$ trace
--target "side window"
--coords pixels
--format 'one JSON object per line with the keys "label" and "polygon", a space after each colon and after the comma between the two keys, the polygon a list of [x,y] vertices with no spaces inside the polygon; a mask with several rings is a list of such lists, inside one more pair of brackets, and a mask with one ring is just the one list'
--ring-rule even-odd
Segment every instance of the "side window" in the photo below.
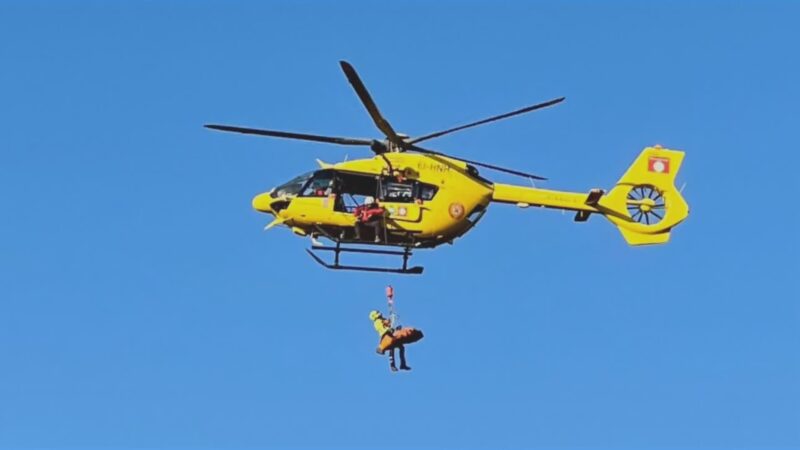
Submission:
{"label": "side window", "polygon": [[433,199],[438,190],[436,186],[420,182],[418,183],[419,193],[419,198],[424,201],[428,201]]}
{"label": "side window", "polygon": [[300,195],[306,197],[325,197],[332,193],[334,185],[334,172],[329,170],[327,171],[320,171],[315,173],[311,181],[305,187]]}
{"label": "side window", "polygon": [[356,207],[363,204],[366,197],[378,197],[378,180],[375,176],[358,174],[343,172],[337,172],[338,181],[335,187],[334,193],[338,194],[336,204],[334,210],[345,212],[350,212]]}
{"label": "side window", "polygon": [[381,200],[389,202],[397,202],[404,203],[413,202],[415,198],[414,191],[414,182],[399,182],[391,178],[383,178],[381,185]]}

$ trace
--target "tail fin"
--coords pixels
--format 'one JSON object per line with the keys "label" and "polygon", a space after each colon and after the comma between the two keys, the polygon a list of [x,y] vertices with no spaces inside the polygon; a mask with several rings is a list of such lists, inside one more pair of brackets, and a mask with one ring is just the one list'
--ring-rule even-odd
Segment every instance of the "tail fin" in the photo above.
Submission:
{"label": "tail fin", "polygon": [[675,178],[681,166],[684,156],[682,151],[670,150],[655,146],[644,149],[611,191],[600,199],[597,206],[606,216],[613,223],[619,228],[626,241],[632,245],[640,245],[666,243],[669,239],[671,229],[687,218],[689,211],[688,205],[675,185]]}

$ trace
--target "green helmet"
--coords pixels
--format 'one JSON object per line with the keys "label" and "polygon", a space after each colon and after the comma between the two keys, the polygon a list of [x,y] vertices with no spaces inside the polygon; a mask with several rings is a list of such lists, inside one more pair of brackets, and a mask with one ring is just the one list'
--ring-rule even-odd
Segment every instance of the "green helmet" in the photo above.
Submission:
{"label": "green helmet", "polygon": [[369,314],[369,316],[370,320],[374,321],[382,316],[380,312],[376,310],[372,310]]}

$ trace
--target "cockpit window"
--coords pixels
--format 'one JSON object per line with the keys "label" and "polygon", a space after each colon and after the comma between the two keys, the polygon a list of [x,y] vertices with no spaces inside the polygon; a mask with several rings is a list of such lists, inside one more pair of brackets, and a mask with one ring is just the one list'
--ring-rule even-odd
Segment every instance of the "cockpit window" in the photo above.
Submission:
{"label": "cockpit window", "polygon": [[312,179],[305,187],[300,195],[306,197],[322,197],[327,196],[333,193],[334,185],[334,172],[330,170],[323,170],[315,173]]}
{"label": "cockpit window", "polygon": [[293,179],[286,183],[275,188],[271,193],[271,197],[276,198],[284,196],[294,196],[298,195],[308,181],[312,176],[314,172],[308,172]]}

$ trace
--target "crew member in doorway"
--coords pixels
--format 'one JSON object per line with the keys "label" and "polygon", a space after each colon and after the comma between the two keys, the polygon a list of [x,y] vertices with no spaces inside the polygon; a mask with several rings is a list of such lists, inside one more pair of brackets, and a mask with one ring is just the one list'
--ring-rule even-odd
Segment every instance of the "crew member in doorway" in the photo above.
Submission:
{"label": "crew member in doorway", "polygon": [[355,208],[354,214],[357,218],[355,232],[357,240],[368,239],[362,235],[365,228],[372,228],[374,232],[374,243],[381,243],[381,232],[383,225],[385,211],[372,196],[366,196],[363,204]]}

